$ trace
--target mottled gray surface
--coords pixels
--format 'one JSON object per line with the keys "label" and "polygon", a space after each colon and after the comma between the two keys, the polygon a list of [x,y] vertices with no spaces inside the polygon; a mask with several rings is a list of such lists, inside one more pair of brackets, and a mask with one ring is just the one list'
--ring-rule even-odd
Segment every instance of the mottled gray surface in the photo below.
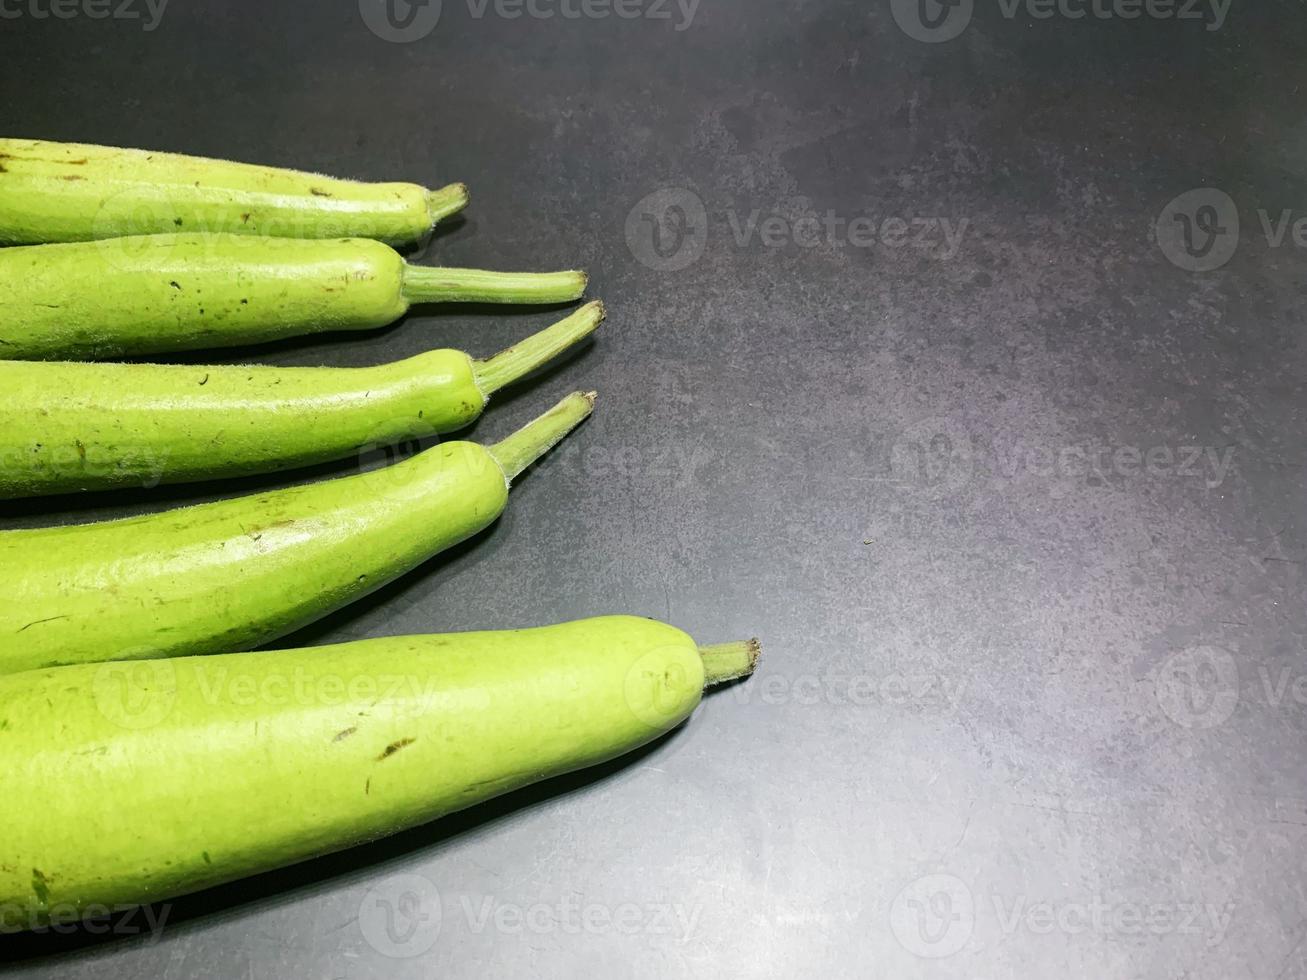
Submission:
{"label": "mottled gray surface", "polygon": [[[375,36],[355,3],[172,3],[153,32],[137,19],[38,19],[13,0],[0,27],[3,133],[224,155],[373,179],[469,180],[473,208],[426,253],[452,265],[589,268],[613,315],[600,340],[564,367],[496,404],[474,433],[495,437],[578,386],[602,392],[599,414],[518,490],[508,516],[475,544],[286,642],[319,643],[402,632],[528,625],[617,610],[668,618],[707,642],[758,633],[768,655],[753,682],[711,697],[684,730],[635,758],[383,843],[176,903],[155,936],[140,915],[109,936],[4,939],[14,975],[34,978],[571,976],[1288,978],[1307,976],[1307,630],[1303,562],[1307,554],[1307,333],[1302,316],[1304,248],[1263,228],[1307,215],[1301,5],[1284,0],[1194,6],[1205,19],[1033,17],[1007,0],[964,2],[929,43],[909,1],[711,0],[660,19],[505,17],[503,4],[449,0],[430,35],[402,45]],[[460,309],[421,316],[374,335],[290,344],[246,356],[277,364],[369,364],[448,344],[488,354],[557,314]],[[140,511],[216,492],[213,488],[9,507],[5,527]]]}

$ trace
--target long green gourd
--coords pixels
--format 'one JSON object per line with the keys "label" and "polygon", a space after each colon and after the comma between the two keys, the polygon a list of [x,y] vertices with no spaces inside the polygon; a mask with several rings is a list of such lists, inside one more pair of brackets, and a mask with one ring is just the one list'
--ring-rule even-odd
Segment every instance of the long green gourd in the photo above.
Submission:
{"label": "long green gourd", "polygon": [[365,450],[455,430],[478,418],[492,393],[532,371],[594,332],[604,317],[603,305],[595,302],[540,333],[486,360],[474,360],[458,350],[435,350],[396,363],[367,368],[307,368],[0,361],[0,497],[9,498],[126,486],[146,486],[253,474],[340,459]]}
{"label": "long green gourd", "polygon": [[78,241],[167,232],[217,232],[297,238],[366,237],[402,246],[422,240],[439,221],[463,209],[469,200],[466,185],[456,183],[434,191],[410,183],[366,183],[335,179],[310,173],[163,152],[0,137],[0,243],[17,244]]}
{"label": "long green gourd", "polygon": [[751,674],[758,658],[757,641],[700,647],[681,630],[644,618],[604,617],[538,629],[378,639],[312,649],[65,667],[0,677],[0,794],[12,803],[0,809],[0,932],[38,928],[180,895],[324,854],[421,824],[537,781],[607,761],[647,743],[683,722],[701,701],[703,688]]}
{"label": "long green gourd", "polygon": [[491,524],[505,510],[511,481],[591,413],[594,395],[574,394],[516,433],[490,447],[467,442],[446,442],[393,466],[343,478],[116,521],[42,529],[0,531],[0,674],[77,663],[219,653],[261,646],[358,599]]}
{"label": "long green gourd", "polygon": [[97,359],[245,345],[322,332],[375,329],[397,321],[416,303],[463,302],[552,304],[573,301],[584,294],[588,280],[584,272],[508,273],[410,265],[389,245],[360,238],[324,241],[245,237],[228,234],[164,234],[82,243],[42,245],[0,249],[0,359]]}

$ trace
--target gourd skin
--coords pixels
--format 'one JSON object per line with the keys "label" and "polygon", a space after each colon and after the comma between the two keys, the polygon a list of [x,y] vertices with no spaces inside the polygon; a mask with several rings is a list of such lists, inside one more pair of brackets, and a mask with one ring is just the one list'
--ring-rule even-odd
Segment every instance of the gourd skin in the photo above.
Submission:
{"label": "gourd skin", "polygon": [[8,244],[85,241],[132,235],[199,232],[299,238],[367,238],[397,245],[419,242],[448,209],[432,210],[432,191],[411,183],[363,183],[291,170],[145,150],[8,138],[0,142],[0,242]]}
{"label": "gourd skin", "polygon": [[[320,368],[236,367],[0,361],[0,498],[233,477],[338,460],[366,448],[452,431],[476,420],[488,400],[478,386],[473,360],[459,351],[437,350],[394,363],[368,368]],[[38,417],[32,406],[46,406]]]}
{"label": "gourd skin", "polygon": [[0,634],[8,638],[0,649],[0,674],[71,663],[217,653],[256,647],[294,630],[369,593],[492,523],[507,505],[508,484],[503,468],[484,446],[449,441],[396,465],[349,477],[111,522],[30,530],[0,531]]}
{"label": "gourd skin", "polygon": [[6,860],[0,864],[0,928],[31,928],[88,910],[161,900],[312,857],[420,824],[536,781],[606,761],[647,743],[685,720],[700,701],[705,671],[693,639],[668,625],[632,617],[606,617],[539,629],[380,639],[314,649],[64,668],[0,677],[0,795],[24,804],[0,809]]}
{"label": "gourd skin", "polygon": [[253,344],[314,332],[378,328],[401,318],[410,306],[403,294],[404,261],[394,250],[379,242],[362,240],[302,241],[185,234],[157,235],[84,244],[56,244],[0,250],[0,358],[90,360],[129,354],[159,353]]}

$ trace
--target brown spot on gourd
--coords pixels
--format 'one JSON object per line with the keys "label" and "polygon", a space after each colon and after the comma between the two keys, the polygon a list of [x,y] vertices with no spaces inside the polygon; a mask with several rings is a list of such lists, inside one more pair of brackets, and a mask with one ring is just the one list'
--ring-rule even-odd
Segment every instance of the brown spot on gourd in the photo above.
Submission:
{"label": "brown spot on gourd", "polygon": [[243,224],[248,223],[251,217],[251,213],[242,213],[241,216],[241,220]]}
{"label": "brown spot on gourd", "polygon": [[333,739],[333,742],[339,742],[347,738],[356,733],[357,729],[356,727],[349,727],[337,733]]}
{"label": "brown spot on gourd", "polygon": [[183,227],[183,219],[179,217],[174,219],[174,225],[177,227]]}
{"label": "brown spot on gourd", "polygon": [[29,623],[16,632],[20,634],[33,627],[47,623],[62,620],[70,618],[66,615],[62,615],[40,620]]}
{"label": "brown spot on gourd", "polygon": [[387,746],[380,756],[378,756],[377,761],[383,761],[409,745],[414,744],[415,738],[405,738],[394,742]]}
{"label": "brown spot on gourd", "polygon": [[259,540],[265,531],[296,526],[296,521],[294,518],[288,518],[265,525],[257,526],[247,529],[245,533],[254,540]]}
{"label": "brown spot on gourd", "polygon": [[203,386],[207,384],[209,380],[210,375],[206,373],[202,379],[198,382],[199,386]]}
{"label": "brown spot on gourd", "polygon": [[65,175],[60,178],[66,181],[82,181],[86,179],[83,175]]}
{"label": "brown spot on gourd", "polygon": [[48,877],[36,868],[32,868],[32,890],[41,906],[46,907],[49,903],[49,898]]}
{"label": "brown spot on gourd", "polygon": [[183,289],[177,281],[174,280],[169,283],[171,287],[179,290]]}
{"label": "brown spot on gourd", "polygon": [[310,193],[314,196],[328,198],[334,197],[331,193],[317,188],[310,188]]}

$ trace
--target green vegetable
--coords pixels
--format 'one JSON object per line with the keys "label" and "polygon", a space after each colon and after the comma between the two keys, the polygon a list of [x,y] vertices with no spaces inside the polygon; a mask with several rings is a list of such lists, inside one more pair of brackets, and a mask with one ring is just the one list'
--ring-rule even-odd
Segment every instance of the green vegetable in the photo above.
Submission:
{"label": "green vegetable", "polygon": [[313,649],[66,667],[1,677],[0,792],[12,804],[0,809],[0,930],[12,931],[66,922],[115,907],[157,901],[286,865],[409,828],[531,783],[618,757],[674,728],[693,713],[705,687],[751,674],[759,654],[756,641],[701,648],[680,629],[636,617],[605,617],[538,629],[379,639]]}
{"label": "green vegetable", "polygon": [[398,245],[412,244],[426,236],[437,222],[465,208],[468,198],[466,185],[454,184],[435,191],[407,183],[360,183],[289,170],[150,151],[10,138],[0,140],[0,242],[12,244],[79,241],[167,232],[217,232],[297,238],[365,237]]}
{"label": "green vegetable", "polygon": [[73,663],[227,652],[259,646],[360,598],[493,523],[506,507],[510,482],[591,413],[594,395],[574,394],[515,434],[489,448],[466,442],[446,442],[393,466],[344,478],[116,521],[45,529],[0,531],[0,668],[0,674]]}
{"label": "green vegetable", "polygon": [[476,420],[493,392],[532,371],[596,330],[605,313],[596,301],[539,334],[487,360],[475,361],[460,351],[436,350],[396,363],[368,368],[297,368],[0,361],[0,497],[19,497],[130,485],[149,486],[265,472],[343,458],[363,450],[454,430]]}
{"label": "green vegetable", "polygon": [[0,249],[0,359],[91,359],[251,344],[311,333],[378,328],[401,318],[413,304],[437,302],[566,303],[583,296],[588,280],[583,272],[506,273],[409,265],[388,245],[363,239],[320,241],[196,234],[166,234],[92,242]]}

